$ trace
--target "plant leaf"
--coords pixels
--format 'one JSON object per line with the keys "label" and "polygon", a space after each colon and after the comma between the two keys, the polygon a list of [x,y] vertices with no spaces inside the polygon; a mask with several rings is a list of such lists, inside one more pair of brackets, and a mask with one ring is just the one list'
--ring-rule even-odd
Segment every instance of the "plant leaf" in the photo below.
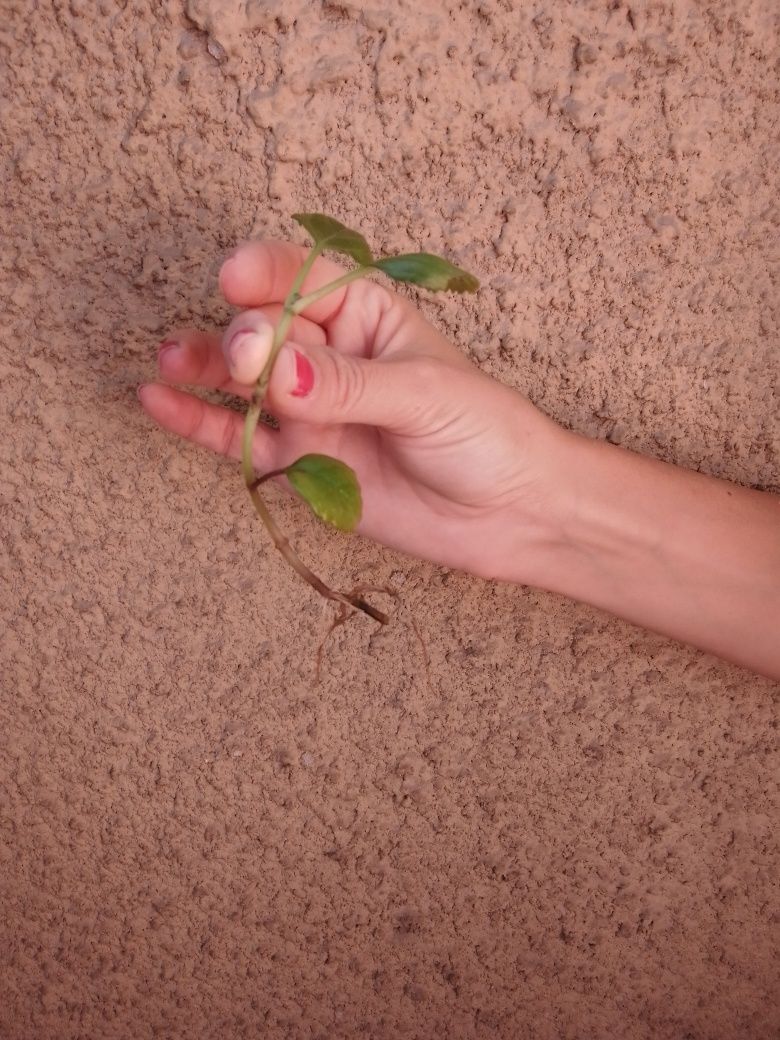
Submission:
{"label": "plant leaf", "polygon": [[286,468],[285,474],[292,485],[319,518],[339,529],[347,531],[354,530],[360,519],[362,511],[362,501],[359,483],[353,470],[343,462],[329,456],[318,454],[306,454]]}
{"label": "plant leaf", "polygon": [[408,282],[436,291],[475,292],[479,286],[479,281],[472,275],[442,258],[432,254],[422,252],[382,258],[374,261],[373,265],[394,280]]}
{"label": "plant leaf", "polygon": [[324,214],[312,213],[297,213],[292,216],[309,234],[315,243],[326,249],[347,255],[363,266],[371,265],[372,261],[371,251],[364,237],[359,233],[348,228],[337,220]]}

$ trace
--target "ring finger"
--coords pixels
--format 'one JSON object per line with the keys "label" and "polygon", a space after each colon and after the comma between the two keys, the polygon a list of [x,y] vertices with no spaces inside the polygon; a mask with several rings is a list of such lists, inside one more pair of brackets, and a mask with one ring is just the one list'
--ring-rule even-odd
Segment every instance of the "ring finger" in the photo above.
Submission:
{"label": "ring finger", "polygon": [[[240,382],[231,375],[223,349],[223,336],[190,328],[184,328],[172,332],[160,346],[158,354],[158,364],[161,377],[168,382],[221,390],[227,393],[246,398],[250,397],[252,388],[251,383]],[[301,317],[296,317],[289,336],[302,345],[322,345],[326,338],[321,327]],[[277,322],[281,309],[280,305],[269,305],[263,308],[262,315],[273,324]]]}

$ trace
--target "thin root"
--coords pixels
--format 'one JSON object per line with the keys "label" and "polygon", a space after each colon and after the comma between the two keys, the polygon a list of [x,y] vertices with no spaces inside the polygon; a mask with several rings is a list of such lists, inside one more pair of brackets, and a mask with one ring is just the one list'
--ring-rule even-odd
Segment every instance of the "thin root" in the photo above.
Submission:
{"label": "thin root", "polygon": [[[323,652],[328,640],[334,631],[353,617],[359,609],[365,611],[365,605],[361,597],[365,594],[371,592],[386,593],[394,599],[400,598],[398,592],[388,586],[360,585],[344,596],[347,601],[339,601],[337,614],[318,647],[316,658],[315,681],[320,683]],[[384,625],[388,619],[383,613],[378,619]]]}

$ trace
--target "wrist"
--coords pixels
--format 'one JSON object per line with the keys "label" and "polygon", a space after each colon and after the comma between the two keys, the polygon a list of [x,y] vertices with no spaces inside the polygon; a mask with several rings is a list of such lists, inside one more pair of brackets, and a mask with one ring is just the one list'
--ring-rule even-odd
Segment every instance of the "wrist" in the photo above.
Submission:
{"label": "wrist", "polygon": [[608,607],[616,589],[623,588],[641,564],[660,553],[661,537],[651,512],[641,500],[634,482],[633,466],[645,460],[613,445],[558,428],[546,451],[544,491],[540,496],[537,521],[528,525],[525,548],[510,564],[509,579]]}
{"label": "wrist", "polygon": [[535,551],[515,554],[514,559],[524,562],[507,577],[580,600],[639,625],[673,637],[774,677],[780,675],[776,635],[779,600],[780,550],[780,503],[773,497],[576,435],[566,433],[550,459],[546,523],[536,537]]}
{"label": "wrist", "polygon": [[577,484],[577,471],[585,462],[585,439],[567,431],[534,410],[534,423],[512,428],[507,438],[506,455],[512,459],[513,472],[499,504],[480,519],[478,537],[470,536],[462,542],[471,549],[471,558],[463,561],[464,568],[483,578],[539,587],[566,593],[565,581],[574,557],[581,551],[580,511],[585,512],[584,503],[580,505]]}

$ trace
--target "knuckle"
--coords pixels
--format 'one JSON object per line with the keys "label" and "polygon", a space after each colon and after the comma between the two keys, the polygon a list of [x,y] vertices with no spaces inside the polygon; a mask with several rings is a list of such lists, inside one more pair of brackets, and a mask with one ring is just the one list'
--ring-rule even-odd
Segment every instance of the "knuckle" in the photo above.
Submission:
{"label": "knuckle", "polygon": [[395,307],[401,312],[400,302],[402,298],[399,297],[383,284],[371,281],[365,283],[366,303],[367,307],[373,311],[372,320],[377,326]]}
{"label": "knuckle", "polygon": [[217,451],[221,454],[227,456],[231,456],[234,452],[236,445],[236,429],[231,417],[228,413],[220,421],[220,427],[218,433]]}
{"label": "knuckle", "polygon": [[201,400],[196,398],[197,406],[193,411],[192,418],[189,429],[184,432],[185,438],[198,442],[201,438],[201,433],[204,427],[206,416],[206,408],[205,403]]}
{"label": "knuckle", "polygon": [[280,276],[279,251],[274,242],[267,240],[263,240],[258,243],[260,256],[262,257],[262,264],[264,272],[264,281],[265,297],[269,298],[271,294],[273,287],[279,284]]}
{"label": "knuckle", "polygon": [[443,366],[438,360],[428,357],[415,358],[413,373],[411,373],[410,385],[415,386],[418,399],[427,400],[440,394],[443,375]]}
{"label": "knuckle", "polygon": [[357,401],[363,396],[365,385],[365,376],[362,366],[358,365],[353,359],[334,353],[331,355],[332,377],[331,404],[337,412],[345,412]]}
{"label": "knuckle", "polygon": [[235,425],[230,414],[215,416],[206,403],[198,400],[198,405],[193,415],[189,430],[185,434],[186,438],[221,454],[229,456],[234,454],[237,446],[237,434]]}

